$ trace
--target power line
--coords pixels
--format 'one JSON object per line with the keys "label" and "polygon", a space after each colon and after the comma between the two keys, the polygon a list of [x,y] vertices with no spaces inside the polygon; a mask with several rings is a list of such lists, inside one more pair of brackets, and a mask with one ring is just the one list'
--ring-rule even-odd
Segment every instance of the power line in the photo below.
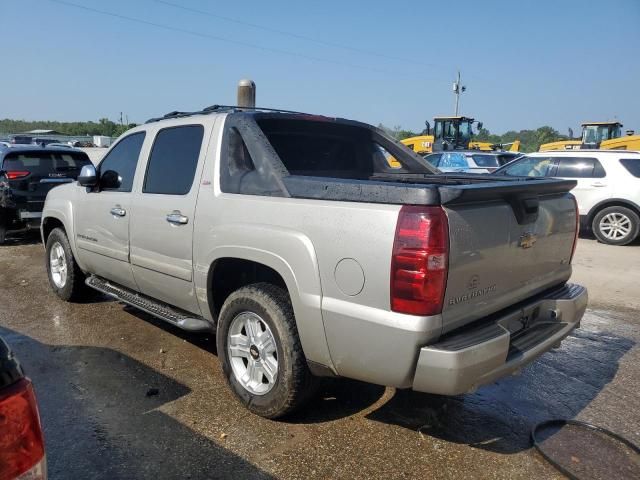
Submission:
{"label": "power line", "polygon": [[[401,77],[405,77],[409,75],[399,71],[394,71],[323,58],[308,55],[286,50],[263,46],[251,43],[182,28],[154,22],[113,12],[103,10],[78,4],[64,0],[47,0],[51,2],[91,12],[159,28],[180,33],[241,46],[288,56],[306,59],[312,61],[332,64],[357,69],[392,75]],[[415,79],[415,74],[410,76]]]}
{"label": "power line", "polygon": [[245,26],[277,34],[311,42],[322,45],[377,57],[428,67],[434,67],[437,65],[418,62],[414,60],[401,57],[384,54],[370,50],[355,47],[339,43],[324,40],[303,35],[288,31],[278,29],[271,27],[217,14],[199,9],[178,4],[164,0],[149,0],[156,3],[168,6],[190,12]]}

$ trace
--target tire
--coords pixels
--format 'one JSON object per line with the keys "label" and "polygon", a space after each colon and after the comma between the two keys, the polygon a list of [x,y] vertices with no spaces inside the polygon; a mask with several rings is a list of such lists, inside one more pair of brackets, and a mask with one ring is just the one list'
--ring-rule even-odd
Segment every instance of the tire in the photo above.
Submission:
{"label": "tire", "polygon": [[0,209],[0,245],[4,244],[6,239],[7,225],[7,220],[6,218],[7,216],[3,209]]}
{"label": "tire", "polygon": [[[289,414],[302,405],[315,393],[318,382],[309,370],[300,342],[293,311],[288,293],[283,289],[268,283],[257,283],[236,290],[226,299],[220,313],[217,332],[217,350],[225,376],[232,390],[249,411],[263,417],[273,419]],[[231,341],[231,335],[239,339]],[[274,380],[269,381],[268,372]],[[277,366],[273,369],[274,359]],[[274,341],[272,346],[269,337]]]}
{"label": "tire", "polygon": [[592,222],[592,230],[598,241],[606,244],[615,245],[626,245],[632,242],[637,237],[640,230],[640,218],[637,213],[628,208],[620,206],[611,206],[603,209],[596,214]]}
{"label": "tire", "polygon": [[[48,275],[49,283],[54,292],[63,300],[68,301],[76,301],[82,298],[86,292],[85,280],[85,276],[78,266],[73,255],[67,236],[63,229],[56,228],[52,230],[46,242],[46,266]],[[52,257],[57,257],[57,268],[54,268]]]}

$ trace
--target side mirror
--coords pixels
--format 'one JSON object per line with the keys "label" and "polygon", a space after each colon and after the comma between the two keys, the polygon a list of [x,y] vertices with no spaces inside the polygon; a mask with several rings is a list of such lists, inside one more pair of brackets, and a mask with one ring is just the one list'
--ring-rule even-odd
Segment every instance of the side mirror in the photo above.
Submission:
{"label": "side mirror", "polygon": [[484,129],[483,128],[483,122],[478,122],[477,125],[478,130]]}
{"label": "side mirror", "polygon": [[92,165],[86,165],[82,167],[82,168],[77,180],[80,186],[89,187],[94,187],[97,183],[97,173],[95,167]]}
{"label": "side mirror", "polygon": [[101,189],[117,189],[121,186],[122,178],[116,171],[112,170],[108,170],[101,174],[100,179],[100,185]]}

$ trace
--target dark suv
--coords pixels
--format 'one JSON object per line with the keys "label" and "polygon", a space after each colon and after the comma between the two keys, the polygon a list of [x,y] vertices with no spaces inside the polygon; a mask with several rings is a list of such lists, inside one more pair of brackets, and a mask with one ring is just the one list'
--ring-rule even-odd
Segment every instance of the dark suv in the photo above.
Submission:
{"label": "dark suv", "polygon": [[76,180],[82,167],[91,164],[88,156],[82,151],[69,148],[55,147],[45,147],[34,145],[10,145],[0,145],[0,244],[3,243],[7,232],[17,232],[39,228],[42,210],[47,193],[55,186]]}

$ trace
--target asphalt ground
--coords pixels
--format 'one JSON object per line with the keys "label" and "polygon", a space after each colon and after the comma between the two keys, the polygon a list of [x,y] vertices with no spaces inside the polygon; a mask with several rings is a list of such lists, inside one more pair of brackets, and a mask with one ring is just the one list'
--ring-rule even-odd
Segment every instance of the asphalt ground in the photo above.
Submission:
{"label": "asphalt ground", "polygon": [[[80,305],[61,302],[48,288],[42,246],[36,238],[16,240],[0,247],[0,335],[11,344],[35,385],[44,426],[50,479],[279,478],[293,479],[322,478],[563,478],[543,457],[529,446],[530,427],[542,420],[561,417],[587,421],[606,427],[640,445],[640,319],[640,246],[608,247],[586,238],[579,241],[573,280],[590,288],[590,306],[579,330],[516,376],[503,379],[472,394],[446,398],[343,380],[328,381],[319,396],[305,409],[282,421],[269,421],[250,414],[237,402],[225,383],[211,336],[186,334],[147,315],[96,294]],[[639,473],[638,459],[624,452],[567,434],[556,442],[563,459],[573,464],[596,463],[608,478]]]}

